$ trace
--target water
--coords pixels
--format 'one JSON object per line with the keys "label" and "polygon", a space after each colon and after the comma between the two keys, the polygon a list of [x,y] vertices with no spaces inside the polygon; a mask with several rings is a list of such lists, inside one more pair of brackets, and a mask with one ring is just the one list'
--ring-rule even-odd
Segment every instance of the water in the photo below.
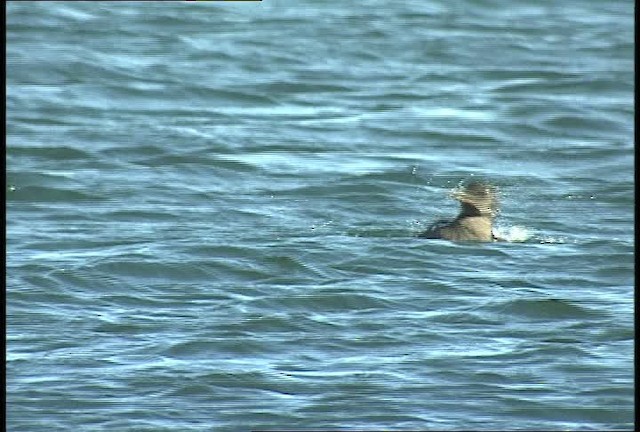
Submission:
{"label": "water", "polygon": [[[245,431],[253,429],[632,430],[634,425],[633,352],[634,217],[633,148],[633,2],[547,1],[518,5],[500,0],[422,1],[341,3],[322,1],[124,3],[14,2],[7,6],[7,429],[13,431]],[[489,244],[460,244],[414,238],[433,220],[455,215],[458,205],[446,195],[451,189],[472,178],[487,179],[500,188],[502,205],[497,231],[512,241]]]}

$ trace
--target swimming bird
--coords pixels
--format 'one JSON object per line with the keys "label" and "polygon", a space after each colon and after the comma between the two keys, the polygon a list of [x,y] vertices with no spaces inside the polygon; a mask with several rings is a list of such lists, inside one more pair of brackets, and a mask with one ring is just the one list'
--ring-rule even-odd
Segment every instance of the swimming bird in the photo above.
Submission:
{"label": "swimming bird", "polygon": [[474,181],[453,191],[450,196],[462,203],[459,215],[452,221],[443,220],[437,221],[431,225],[424,231],[418,234],[419,238],[436,239],[445,239],[455,241],[471,241],[488,242],[499,240],[493,232],[493,220],[498,213],[497,191],[495,187],[480,181]]}

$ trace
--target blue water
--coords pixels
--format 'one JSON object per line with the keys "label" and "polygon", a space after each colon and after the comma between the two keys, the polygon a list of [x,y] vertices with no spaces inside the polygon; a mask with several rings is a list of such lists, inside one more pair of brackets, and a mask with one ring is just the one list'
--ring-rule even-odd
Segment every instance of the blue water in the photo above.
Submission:
{"label": "blue water", "polygon": [[[525,4],[496,0],[352,2],[266,0],[260,2],[10,2],[7,6],[7,203],[7,429],[11,431],[245,431],[261,429],[412,430],[634,430],[634,314],[633,3],[578,0]],[[455,216],[458,204],[447,196],[454,187],[480,177],[500,189],[501,212],[494,229],[510,241],[486,244],[417,239],[415,235],[435,220]]]}

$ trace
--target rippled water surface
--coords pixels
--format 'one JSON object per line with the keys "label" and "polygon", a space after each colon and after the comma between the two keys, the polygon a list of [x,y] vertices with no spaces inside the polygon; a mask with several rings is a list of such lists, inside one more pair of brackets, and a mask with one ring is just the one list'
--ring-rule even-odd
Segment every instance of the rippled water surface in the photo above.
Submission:
{"label": "rippled water surface", "polygon": [[[358,2],[266,0],[259,2],[10,2],[7,7],[7,429],[13,431],[247,431],[252,429],[415,430],[632,430],[634,414],[633,359],[634,210],[633,157],[633,1],[512,2],[501,0]],[[414,235],[436,219],[455,216],[458,205],[447,196],[451,189],[474,178],[486,179],[501,189],[501,212],[495,229],[510,241],[484,244],[417,239]]]}

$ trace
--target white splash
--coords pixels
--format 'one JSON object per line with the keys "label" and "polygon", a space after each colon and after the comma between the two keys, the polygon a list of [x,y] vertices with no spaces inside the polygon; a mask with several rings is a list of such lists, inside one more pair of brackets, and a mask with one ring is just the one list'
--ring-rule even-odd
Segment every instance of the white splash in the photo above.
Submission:
{"label": "white splash", "polygon": [[525,242],[533,236],[533,232],[525,227],[519,226],[500,227],[496,226],[494,229],[494,233],[496,237],[505,241],[510,242]]}

